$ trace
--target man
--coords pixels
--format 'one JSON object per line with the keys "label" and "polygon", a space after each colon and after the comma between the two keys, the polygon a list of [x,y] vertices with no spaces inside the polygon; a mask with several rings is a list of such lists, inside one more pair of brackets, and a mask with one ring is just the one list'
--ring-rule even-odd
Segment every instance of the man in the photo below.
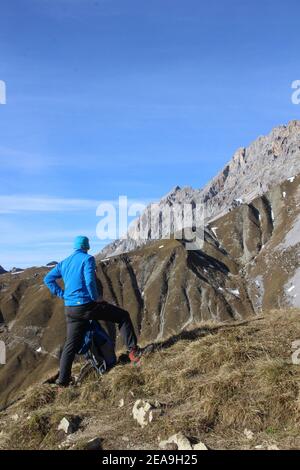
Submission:
{"label": "man", "polygon": [[[117,323],[124,341],[129,351],[129,357],[132,363],[137,364],[140,359],[140,352],[137,344],[137,340],[131,320],[128,312],[118,307],[105,302],[98,291],[96,279],[96,267],[94,257],[87,254],[90,248],[89,239],[84,236],[77,236],[74,241],[74,253],[64,260],[56,265],[45,277],[44,281],[52,294],[64,299],[67,328],[67,336],[60,361],[60,371],[57,383],[60,386],[68,386],[71,379],[71,370],[75,355],[80,348],[84,337],[87,325],[89,320],[102,320]],[[58,285],[56,281],[62,278],[64,282],[64,290]]]}

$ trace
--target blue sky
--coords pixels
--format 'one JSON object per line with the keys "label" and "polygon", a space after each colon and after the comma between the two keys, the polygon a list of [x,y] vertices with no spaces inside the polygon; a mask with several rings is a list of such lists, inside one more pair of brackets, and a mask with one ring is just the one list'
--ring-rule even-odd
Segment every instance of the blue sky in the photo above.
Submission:
{"label": "blue sky", "polygon": [[93,253],[98,252],[104,243],[96,239],[96,205],[103,200],[116,200],[119,195],[127,195],[129,199],[145,201],[157,200],[175,185],[201,187],[224,166],[238,147],[247,145],[258,136],[267,133],[275,126],[300,117],[300,107],[291,103],[291,82],[300,78],[299,63],[299,29],[300,3],[295,0],[280,1],[199,0],[19,0],[2,0],[0,7],[0,79],[5,81],[7,88],[7,105],[0,105],[0,261],[4,267],[37,265],[65,257],[71,249],[73,236],[87,233],[93,240]]}

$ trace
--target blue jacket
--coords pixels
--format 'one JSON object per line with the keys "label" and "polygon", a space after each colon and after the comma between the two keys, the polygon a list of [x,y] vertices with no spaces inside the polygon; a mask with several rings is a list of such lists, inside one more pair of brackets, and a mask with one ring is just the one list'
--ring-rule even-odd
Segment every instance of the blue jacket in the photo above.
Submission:
{"label": "blue jacket", "polygon": [[[84,250],[78,249],[70,256],[56,265],[44,278],[44,282],[53,295],[63,298],[66,306],[76,306],[85,304],[94,301],[96,301],[99,296],[96,281],[96,267],[94,257],[87,254]],[[56,279],[63,279],[65,288],[64,290],[57,284]]]}

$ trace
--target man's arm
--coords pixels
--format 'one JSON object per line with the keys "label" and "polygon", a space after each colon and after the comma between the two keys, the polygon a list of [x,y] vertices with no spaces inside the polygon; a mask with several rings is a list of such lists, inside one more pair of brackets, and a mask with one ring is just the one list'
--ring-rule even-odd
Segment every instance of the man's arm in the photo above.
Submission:
{"label": "man's arm", "polygon": [[96,269],[95,260],[93,257],[89,257],[85,262],[84,267],[84,277],[87,289],[92,300],[95,301],[99,300],[99,293],[97,288],[96,277]]}
{"label": "man's arm", "polygon": [[64,297],[64,292],[62,288],[57,284],[56,280],[62,278],[62,277],[59,264],[58,264],[45,276],[44,281],[45,285],[46,285],[52,294],[62,298]]}

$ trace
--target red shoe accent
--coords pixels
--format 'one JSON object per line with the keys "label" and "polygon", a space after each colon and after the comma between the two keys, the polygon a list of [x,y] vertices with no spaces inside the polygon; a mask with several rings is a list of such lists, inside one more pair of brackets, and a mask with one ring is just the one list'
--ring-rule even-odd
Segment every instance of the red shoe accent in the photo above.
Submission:
{"label": "red shoe accent", "polygon": [[140,348],[133,348],[129,353],[129,358],[132,364],[135,365],[139,365],[141,358],[141,353],[139,349]]}

